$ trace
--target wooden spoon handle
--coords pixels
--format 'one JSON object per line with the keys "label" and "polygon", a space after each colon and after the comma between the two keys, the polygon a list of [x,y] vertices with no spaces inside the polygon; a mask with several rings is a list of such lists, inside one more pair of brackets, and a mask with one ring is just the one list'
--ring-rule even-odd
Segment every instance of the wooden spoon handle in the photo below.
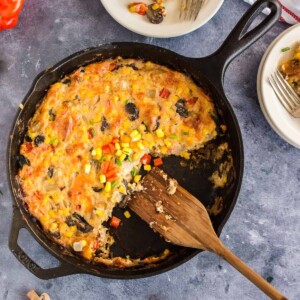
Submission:
{"label": "wooden spoon handle", "polygon": [[218,250],[213,252],[218,255],[224,259],[229,263],[237,270],[247,278],[255,285],[267,295],[272,299],[277,300],[289,300],[258,274],[236,256],[227,248],[221,242],[221,244]]}

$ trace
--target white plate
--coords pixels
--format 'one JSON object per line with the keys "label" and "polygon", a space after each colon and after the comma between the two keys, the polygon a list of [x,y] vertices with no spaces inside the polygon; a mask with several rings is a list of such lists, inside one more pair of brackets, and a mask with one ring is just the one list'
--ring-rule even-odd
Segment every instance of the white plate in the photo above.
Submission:
{"label": "white plate", "polygon": [[[128,9],[128,4],[136,1],[132,0],[100,0],[107,11],[119,24],[132,31],[145,36],[161,38],[167,38],[179,36],[189,33],[199,28],[211,19],[217,12],[220,8],[224,0],[207,0],[200,11],[196,20],[192,22],[188,21],[183,21],[179,19],[179,9],[181,0],[165,0],[165,6],[167,10],[167,15],[162,23],[158,24],[151,24],[146,16],[141,16],[135,13],[131,13]],[[142,0],[140,1],[149,4],[154,2],[147,0]]]}
{"label": "white plate", "polygon": [[[294,146],[300,149],[300,118],[294,118],[289,114],[287,112],[281,104],[271,86],[268,80],[269,76],[276,70],[281,62],[293,55],[293,46],[300,42],[300,24],[297,24],[286,30],[274,40],[267,50],[260,64],[257,80],[257,89],[260,105],[263,113],[270,125],[276,133],[289,143]],[[281,52],[281,49],[285,48],[290,46],[291,50],[285,52]]]}

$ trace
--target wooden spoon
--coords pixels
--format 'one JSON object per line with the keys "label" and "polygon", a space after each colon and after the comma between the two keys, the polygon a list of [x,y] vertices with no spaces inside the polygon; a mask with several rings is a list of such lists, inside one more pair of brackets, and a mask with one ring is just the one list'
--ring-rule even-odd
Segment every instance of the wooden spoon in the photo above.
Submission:
{"label": "wooden spoon", "polygon": [[202,203],[182,187],[177,184],[176,180],[170,178],[161,170],[157,168],[153,168],[153,170],[144,177],[142,181],[143,190],[133,194],[128,204],[130,208],[152,227],[156,231],[160,233],[167,241],[177,245],[211,251],[224,259],[229,263],[272,299],[283,300],[288,298],[283,295],[224,246],[217,236],[214,230],[208,214]]}

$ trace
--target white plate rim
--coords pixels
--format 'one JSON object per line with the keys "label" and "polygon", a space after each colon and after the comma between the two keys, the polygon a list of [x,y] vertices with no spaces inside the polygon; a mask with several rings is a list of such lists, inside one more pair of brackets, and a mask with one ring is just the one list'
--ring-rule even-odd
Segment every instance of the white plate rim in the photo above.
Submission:
{"label": "white plate rim", "polygon": [[[300,137],[298,143],[294,138],[291,137],[289,133],[284,132],[280,127],[277,121],[273,118],[272,114],[268,111],[263,94],[264,77],[264,73],[266,73],[266,61],[270,58],[270,54],[274,48],[284,37],[292,32],[300,29],[300,24],[296,24],[281,33],[270,45],[264,55],[262,59],[258,70],[257,83],[257,90],[259,103],[262,111],[269,124],[274,131],[282,138],[290,144],[295,147],[300,149]],[[300,136],[300,132],[299,135]]]}
{"label": "white plate rim", "polygon": [[216,6],[204,18],[200,19],[200,14],[195,22],[190,22],[191,26],[187,27],[182,27],[183,29],[172,33],[162,30],[160,26],[159,28],[159,24],[152,24],[149,22],[150,25],[153,25],[152,29],[154,28],[153,32],[146,30],[142,26],[140,27],[130,24],[130,22],[126,22],[125,18],[121,18],[118,14],[115,13],[111,4],[111,0],[100,0],[102,4],[110,16],[117,22],[124,27],[131,31],[141,35],[150,37],[159,38],[169,38],[181,36],[189,33],[201,27],[207,23],[219,10],[224,2],[224,0],[214,0]]}

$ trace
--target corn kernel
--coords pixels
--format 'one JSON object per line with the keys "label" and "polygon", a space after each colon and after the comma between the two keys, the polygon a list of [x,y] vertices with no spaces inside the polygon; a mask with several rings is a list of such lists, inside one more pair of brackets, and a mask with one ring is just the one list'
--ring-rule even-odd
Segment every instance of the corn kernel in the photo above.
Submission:
{"label": "corn kernel", "polygon": [[138,161],[140,158],[140,154],[138,153],[134,153],[132,159],[133,157],[133,161]]}
{"label": "corn kernel", "polygon": [[98,157],[99,155],[101,158],[102,154],[102,149],[99,147],[98,146],[95,150]]}
{"label": "corn kernel", "polygon": [[136,136],[134,137],[132,137],[131,141],[134,142],[139,141],[142,137],[140,133]]}
{"label": "corn kernel", "polygon": [[118,157],[122,155],[122,150],[118,149],[120,150],[117,150],[115,154],[117,155],[115,156],[119,156]]}
{"label": "corn kernel", "polygon": [[145,148],[143,144],[141,143],[143,142],[139,142],[138,141],[137,146],[140,150],[144,150]]}
{"label": "corn kernel", "polygon": [[162,154],[166,154],[168,152],[168,148],[164,146],[162,147],[161,148],[161,152]]}
{"label": "corn kernel", "polygon": [[91,170],[91,165],[89,164],[85,164],[85,168],[84,166],[85,172],[87,174],[89,174]]}
{"label": "corn kernel", "polygon": [[[123,127],[125,128],[129,128],[131,125],[131,121],[127,120],[125,122],[124,120]],[[125,140],[124,138],[124,142],[127,142]],[[125,138],[127,138],[126,135]]]}
{"label": "corn kernel", "polygon": [[111,190],[111,182],[106,182],[105,188],[105,192],[110,192]]}
{"label": "corn kernel", "polygon": [[186,159],[190,159],[190,153],[189,153],[186,151],[182,153],[182,157],[184,157]]}
{"label": "corn kernel", "polygon": [[135,175],[134,178],[134,182],[138,183],[140,180],[141,179],[141,175]]}
{"label": "corn kernel", "polygon": [[137,131],[136,129],[132,131],[130,135],[131,137],[132,138],[133,138],[139,135],[140,134],[138,130]]}
{"label": "corn kernel", "polygon": [[115,143],[115,146],[116,150],[120,150],[121,148],[119,143]]}
{"label": "corn kernel", "polygon": [[153,137],[151,133],[146,133],[144,136],[144,140],[151,141],[153,140]]}
{"label": "corn kernel", "polygon": [[44,215],[40,217],[40,221],[43,226],[47,225],[45,224],[48,223],[49,219],[49,216],[48,215]]}
{"label": "corn kernel", "polygon": [[156,134],[158,138],[160,138],[164,137],[164,131],[163,133],[162,128],[161,130],[160,128],[156,130]]}
{"label": "corn kernel", "polygon": [[131,216],[131,215],[129,211],[125,211],[124,214],[124,215],[128,220]]}
{"label": "corn kernel", "polygon": [[69,227],[69,229],[65,234],[66,236],[70,238],[71,237],[72,237],[77,230],[77,228],[74,224],[74,226]]}
{"label": "corn kernel", "polygon": [[127,155],[123,153],[120,157],[120,161],[124,161]]}
{"label": "corn kernel", "polygon": [[106,181],[106,176],[103,174],[101,174],[100,177],[100,181],[101,183],[105,183]]}
{"label": "corn kernel", "polygon": [[122,148],[129,148],[130,144],[129,146],[129,143],[121,143]]}
{"label": "corn kernel", "polygon": [[49,213],[48,213],[51,218],[55,218],[56,214],[54,210],[49,210]]}
{"label": "corn kernel", "polygon": [[146,171],[150,171],[151,169],[151,165],[144,165],[144,170]]}
{"label": "corn kernel", "polygon": [[103,211],[99,210],[98,209],[95,213],[100,217],[104,216],[103,215]]}
{"label": "corn kernel", "polygon": [[123,148],[123,153],[128,154],[126,155],[130,155],[132,153],[132,149],[128,148]]}
{"label": "corn kernel", "polygon": [[118,96],[114,96],[114,100],[116,103],[119,99],[119,97]]}
{"label": "corn kernel", "polygon": [[172,145],[172,144],[169,140],[165,139],[164,142],[166,146],[170,148]]}
{"label": "corn kernel", "polygon": [[74,232],[72,231],[67,231],[65,234],[65,236],[69,238],[73,236]]}
{"label": "corn kernel", "polygon": [[126,194],[126,192],[127,194],[126,189],[124,185],[121,185],[118,189],[118,191],[122,194]]}
{"label": "corn kernel", "polygon": [[155,3],[152,7],[153,10],[157,10],[160,6],[160,5],[156,3],[156,5]]}
{"label": "corn kernel", "polygon": [[58,224],[55,222],[54,222],[49,226],[49,230],[53,232],[54,231],[58,228]]}
{"label": "corn kernel", "polygon": [[59,230],[64,233],[69,230],[69,228],[67,224],[65,223],[61,223],[59,226]]}

